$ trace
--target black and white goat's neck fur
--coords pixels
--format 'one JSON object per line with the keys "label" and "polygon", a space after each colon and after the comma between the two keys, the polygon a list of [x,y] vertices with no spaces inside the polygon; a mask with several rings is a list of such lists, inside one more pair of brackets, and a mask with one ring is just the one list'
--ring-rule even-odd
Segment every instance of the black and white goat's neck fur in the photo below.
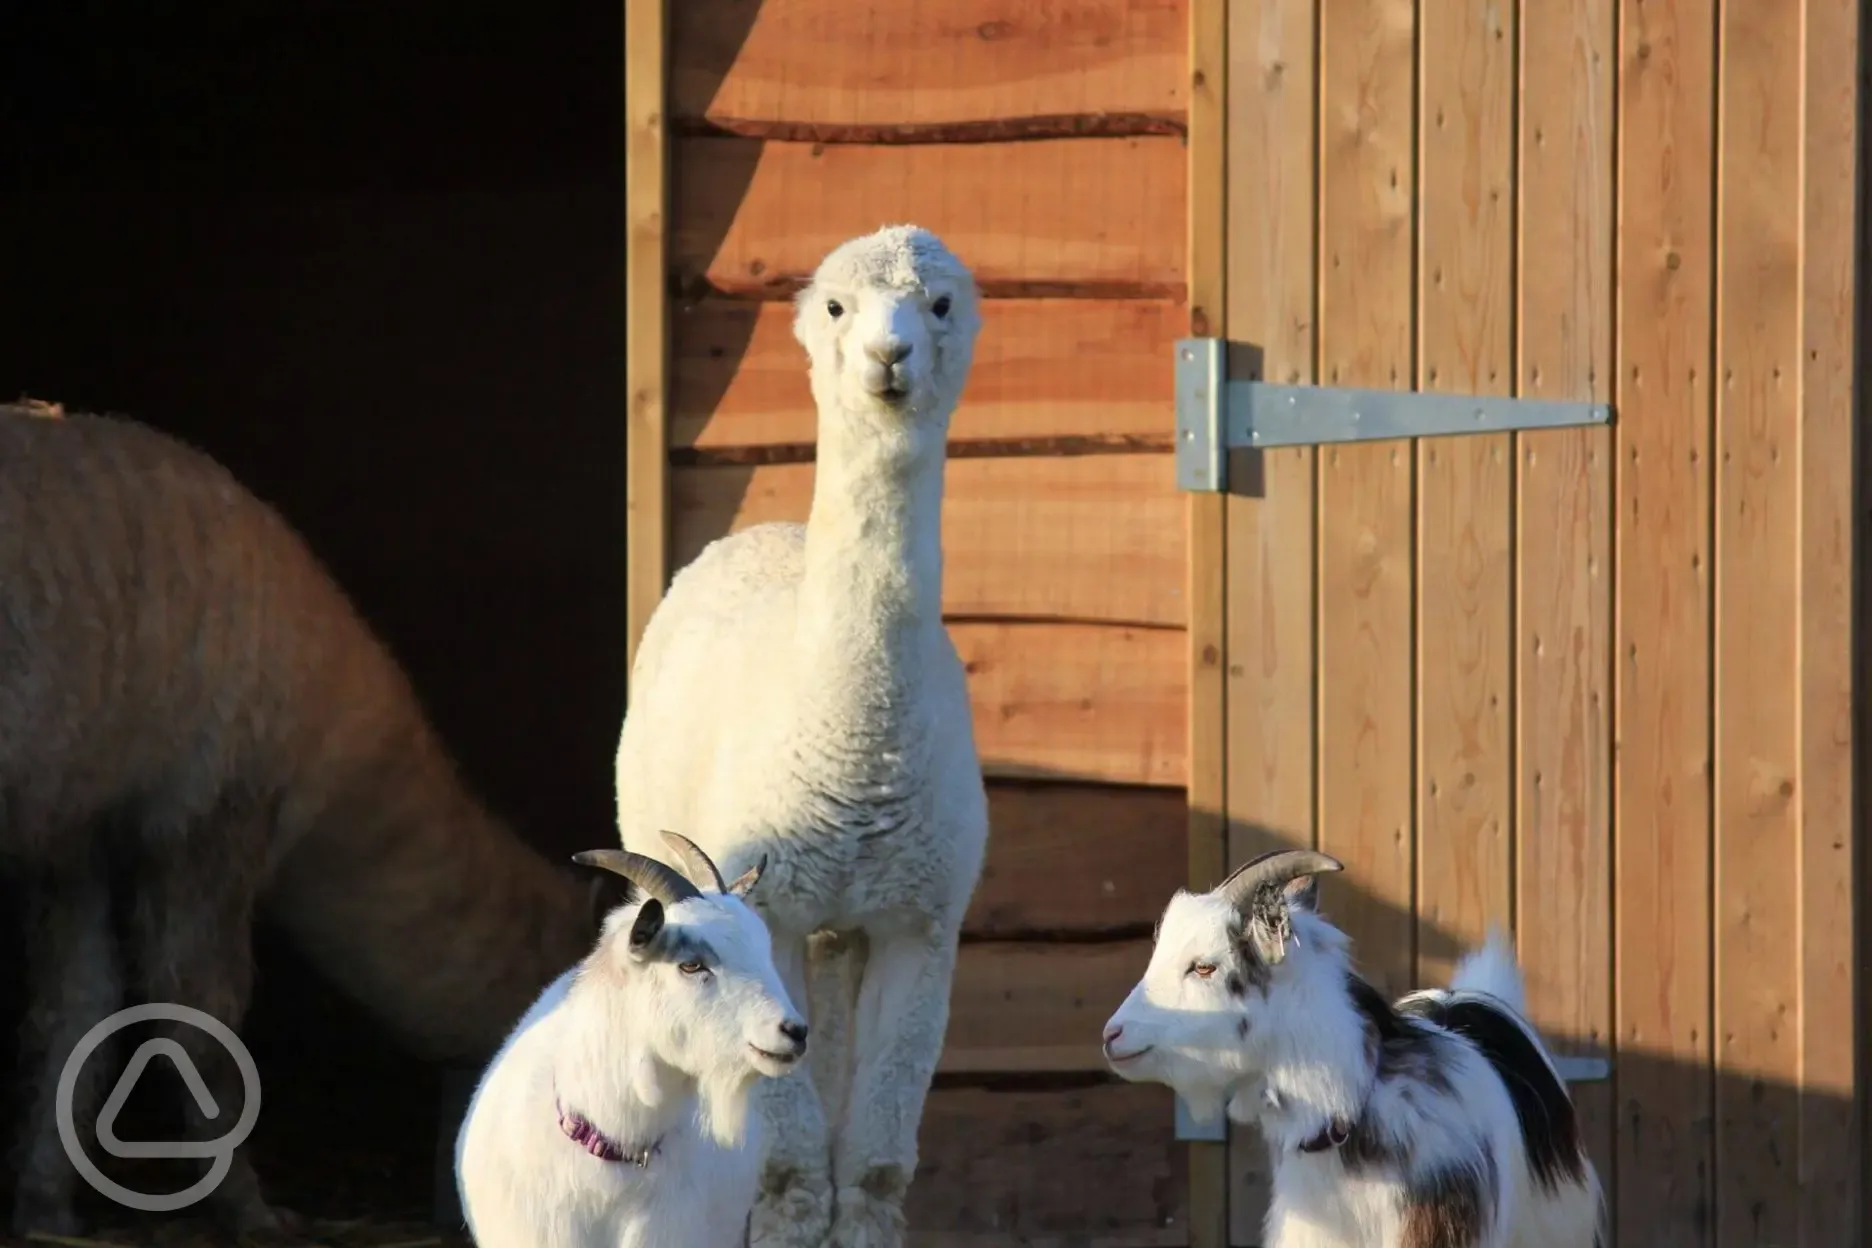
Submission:
{"label": "black and white goat's neck fur", "polygon": [[1315,911],[1317,873],[1341,869],[1336,860],[1308,851],[1285,851],[1256,858],[1208,894],[1178,893],[1162,916],[1148,970],[1106,1026],[1106,1060],[1124,1079],[1171,1085],[1199,1117],[1229,1116],[1259,1126],[1270,1148],[1275,1183],[1263,1239],[1269,1248],[1596,1248],[1603,1242],[1601,1190],[1564,1083],[1525,1016],[1524,987],[1512,954],[1498,935],[1462,962],[1447,990],[1427,990],[1390,1003],[1352,970],[1348,939]]}

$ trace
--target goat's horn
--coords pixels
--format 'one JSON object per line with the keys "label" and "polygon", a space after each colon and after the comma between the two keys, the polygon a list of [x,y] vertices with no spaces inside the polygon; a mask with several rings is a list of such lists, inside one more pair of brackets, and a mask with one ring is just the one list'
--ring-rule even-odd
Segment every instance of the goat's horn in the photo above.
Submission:
{"label": "goat's horn", "polygon": [[1242,865],[1213,890],[1239,908],[1246,906],[1256,894],[1281,887],[1301,877],[1343,870],[1343,864],[1328,855],[1313,850],[1271,850]]}
{"label": "goat's horn", "polygon": [[574,854],[573,860],[581,864],[610,871],[627,879],[667,907],[701,895],[696,886],[668,865],[647,856],[628,851],[612,849],[597,849]]}
{"label": "goat's horn", "polygon": [[700,886],[706,888],[710,887],[718,893],[727,891],[726,885],[717,867],[705,852],[690,839],[674,831],[664,830],[662,834],[663,838],[680,857],[689,877]]}

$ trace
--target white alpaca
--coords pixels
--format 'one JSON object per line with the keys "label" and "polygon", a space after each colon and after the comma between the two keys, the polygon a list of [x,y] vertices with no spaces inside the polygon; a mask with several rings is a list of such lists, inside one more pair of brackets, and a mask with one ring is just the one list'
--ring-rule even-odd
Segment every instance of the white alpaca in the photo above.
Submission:
{"label": "white alpaca", "polygon": [[658,827],[683,826],[722,863],[770,860],[761,902],[788,989],[808,1005],[817,1036],[811,1078],[765,1086],[758,1100],[776,1127],[752,1224],[755,1248],[893,1248],[903,1240],[902,1201],[915,1169],[918,1126],[945,1032],[960,924],[979,877],[987,838],[986,803],[963,669],[941,619],[940,516],[948,423],[971,364],[980,315],[973,277],[933,234],[906,225],[848,241],[827,255],[796,304],[795,334],[806,350],[819,414],[815,487],[807,524],[761,524],[710,544],[674,581],[643,635],[617,755],[618,816],[624,846],[651,854]]}
{"label": "white alpaca", "polygon": [[1124,1079],[1169,1084],[1202,1118],[1229,1117],[1258,1125],[1271,1151],[1274,1192],[1263,1235],[1268,1248],[1595,1248],[1601,1241],[1601,1192],[1564,1083],[1525,1015],[1523,987],[1512,954],[1496,936],[1458,967],[1449,990],[1428,990],[1390,1004],[1351,970],[1347,937],[1315,913],[1317,873],[1342,869],[1332,857],[1307,851],[1283,851],[1257,857],[1207,894],[1178,893],[1163,914],[1148,970],[1106,1026],[1106,1060]]}
{"label": "white alpaca", "polygon": [[457,1136],[456,1177],[466,1221],[479,1248],[740,1248],[755,1193],[761,1140],[746,1111],[753,1082],[791,1072],[805,1050],[807,1030],[779,979],[766,926],[744,900],[762,873],[758,863],[729,886],[693,843],[665,834],[704,890],[658,861],[616,850],[589,851],[576,859],[618,873],[635,886],[626,904],[610,912],[593,953],[550,985],[519,1023],[485,1071]]}

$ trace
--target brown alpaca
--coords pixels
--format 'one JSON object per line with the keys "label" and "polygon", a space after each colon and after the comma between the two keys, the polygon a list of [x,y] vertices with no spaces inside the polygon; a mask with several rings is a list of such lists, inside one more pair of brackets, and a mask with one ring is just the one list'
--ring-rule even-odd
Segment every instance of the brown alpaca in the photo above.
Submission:
{"label": "brown alpaca", "polygon": [[[238,1029],[250,995],[255,910],[278,923],[315,965],[423,1056],[447,1058],[489,1054],[546,983],[585,954],[594,938],[588,887],[526,847],[464,788],[399,667],[292,528],[208,457],[135,422],[22,405],[0,407],[0,857],[26,884],[29,1009],[21,1049],[28,1104],[17,1144],[14,1228],[72,1234],[75,1175],[56,1133],[54,1092],[66,1057],[88,1028],[133,998],[193,1005]],[[251,1166],[240,1153],[212,1199],[238,1230],[277,1229],[285,1219],[265,1203]],[[221,1107],[242,1105],[238,1070],[201,1031],[175,1029]],[[95,1122],[107,1063],[90,1060],[76,1092],[76,1122]],[[110,901],[113,881],[129,884],[121,947]],[[207,1139],[225,1134],[222,1125],[191,1122]]]}

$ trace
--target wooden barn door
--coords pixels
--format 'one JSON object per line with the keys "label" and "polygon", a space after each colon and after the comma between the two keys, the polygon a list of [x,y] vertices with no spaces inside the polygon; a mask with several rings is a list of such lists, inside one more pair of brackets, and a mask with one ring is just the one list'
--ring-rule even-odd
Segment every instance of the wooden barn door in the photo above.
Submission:
{"label": "wooden barn door", "polygon": [[[1865,1244],[1854,899],[1860,854],[1854,798],[1854,319],[1859,14],[1853,0],[1195,0],[1215,111],[1192,110],[1192,293],[1217,302],[1208,333],[1235,343],[1233,373],[1285,384],[1614,403],[1611,426],[1513,430],[1463,436],[1334,442],[1231,454],[1226,493],[1192,492],[1191,870],[1198,884],[1264,847],[1314,845],[1348,864],[1323,890],[1366,972],[1389,993],[1440,981],[1492,923],[1514,931],[1536,1020],[1561,1053],[1605,1063],[1573,1086],[1624,1248]],[[1203,1242],[1257,1245],[1268,1169],[1260,1140],[1238,1130],[1227,1146],[1196,1144],[1196,1224]]]}

